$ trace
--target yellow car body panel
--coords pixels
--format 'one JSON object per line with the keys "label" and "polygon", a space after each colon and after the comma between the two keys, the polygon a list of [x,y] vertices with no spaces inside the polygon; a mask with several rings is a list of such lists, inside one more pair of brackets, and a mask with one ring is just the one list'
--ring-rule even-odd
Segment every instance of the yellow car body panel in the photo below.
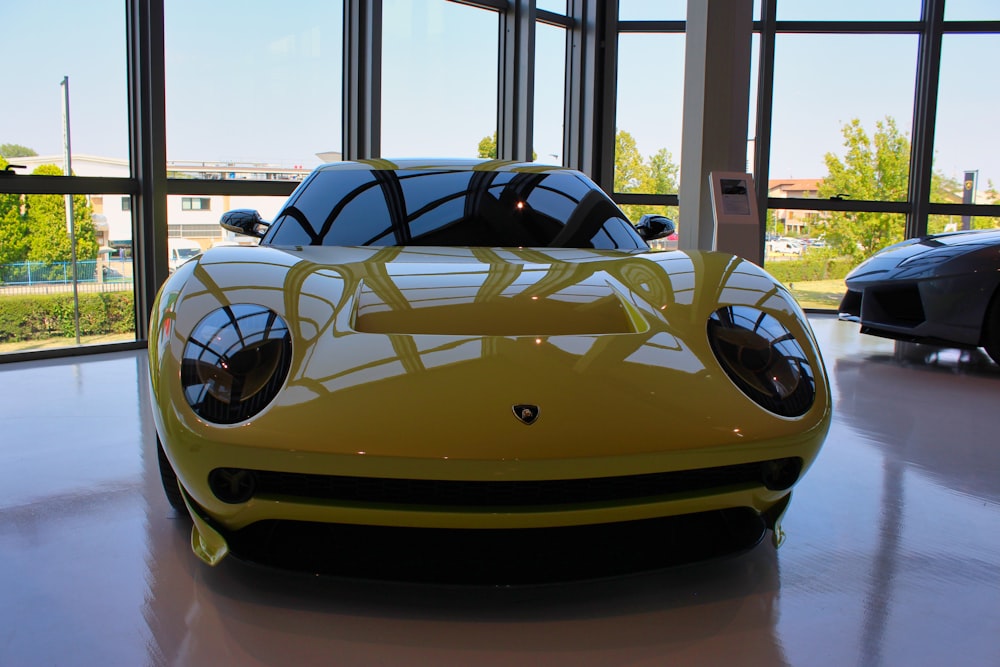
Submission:
{"label": "yellow car body panel", "polygon": [[[187,506],[195,520],[192,543],[202,560],[215,564],[227,553],[224,533],[269,520],[434,528],[507,529],[610,523],[745,507],[767,516],[777,538],[793,482],[814,462],[831,422],[830,390],[820,352],[802,311],[785,288],[753,263],[718,252],[510,247],[267,245],[219,246],[180,267],[162,286],[151,315],[149,351],[154,420],[169,466],[164,485],[180,484],[173,506]],[[291,343],[287,376],[261,409],[233,423],[217,423],[197,414],[185,387],[185,354],[199,325],[222,308],[230,313],[246,304],[264,308],[286,325]],[[794,416],[780,416],[756,403],[728,375],[709,341],[708,320],[725,306],[746,307],[775,320],[797,342],[815,390],[811,404]],[[261,491],[242,501],[221,501],[208,479],[218,470],[379,483],[514,488],[587,480],[628,483],[660,475],[649,492],[560,498],[550,492],[542,502],[443,502],[373,493],[351,496]],[[735,466],[754,469],[789,459],[802,462],[792,481],[776,490],[757,478],[674,486],[683,476]],[[576,220],[619,215],[610,200],[579,179],[584,194],[574,201],[586,214]],[[528,173],[535,186],[555,169],[486,162],[456,168],[486,173],[505,169]],[[394,163],[330,164],[317,171],[394,169]],[[500,198],[520,210],[526,201]]]}
{"label": "yellow car body panel", "polygon": [[[806,469],[817,453],[829,426],[830,402],[821,358],[798,306],[786,290],[751,263],[720,253],[682,252],[626,254],[600,251],[449,249],[446,255],[426,249],[376,248],[231,248],[212,250],[165,285],[155,309],[150,349],[157,427],[182,486],[209,516],[230,530],[270,518],[408,526],[486,528],[568,525],[664,516],[742,505],[764,511],[787,494],[756,487],[592,507],[473,510],[400,507],[273,498],[232,505],[216,500],[207,483],[209,470],[233,468],[381,478],[498,481],[596,478],[704,468],[787,457],[802,457]],[[283,390],[267,408],[247,421],[230,425],[208,423],[189,408],[177,379],[184,345],[196,324],[213,309],[237,303],[258,303],[278,313],[294,329],[292,365]],[[803,417],[783,419],[754,404],[730,381],[716,361],[705,334],[707,319],[720,304],[744,304],[775,314],[804,346],[817,373],[817,398]],[[512,416],[511,406],[522,403],[539,405],[538,421],[528,426]],[[523,276],[523,287],[511,291],[505,272]],[[406,276],[425,278],[410,292]],[[425,287],[427,274],[438,277],[439,287]],[[509,286],[504,290],[489,290],[490,281]]]}

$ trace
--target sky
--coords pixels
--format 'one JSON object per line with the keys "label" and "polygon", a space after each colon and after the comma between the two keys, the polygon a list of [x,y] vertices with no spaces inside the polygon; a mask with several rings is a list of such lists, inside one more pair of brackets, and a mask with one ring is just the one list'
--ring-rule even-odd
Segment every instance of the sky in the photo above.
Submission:
{"label": "sky", "polygon": [[[166,0],[167,144],[170,161],[233,161],[315,166],[318,152],[341,149],[341,11],[339,3],[322,0]],[[36,0],[30,3],[0,0],[0,23],[5,29],[5,53],[19,65],[0,69],[0,78],[9,100],[0,110],[0,143],[24,144],[42,154],[62,153],[62,77],[70,78],[73,153],[127,158],[127,111],[125,97],[124,1],[118,0]],[[492,134],[496,121],[496,18],[492,13],[438,0],[384,0],[384,25],[383,156],[474,155],[480,139]],[[917,41],[915,36],[781,35],[777,39],[771,177],[818,178],[825,174],[824,153],[842,151],[841,127],[855,117],[872,133],[876,122],[890,115],[905,132],[911,125]],[[958,179],[964,170],[979,170],[981,190],[989,179],[1000,185],[1000,132],[993,121],[1000,97],[994,73],[1000,54],[999,35],[945,36],[934,168]],[[684,62],[684,36],[627,34],[621,38],[617,127],[633,134],[644,156],[665,148],[679,161]],[[536,76],[535,150],[540,161],[558,161],[561,151],[562,40],[557,29],[544,27],[538,34],[539,67]],[[841,0],[778,0],[778,19],[917,20],[920,0]],[[621,19],[683,19],[686,5],[683,0],[620,0]],[[1000,19],[998,0],[947,0],[946,19]],[[559,0],[546,0],[539,5],[558,10]]]}

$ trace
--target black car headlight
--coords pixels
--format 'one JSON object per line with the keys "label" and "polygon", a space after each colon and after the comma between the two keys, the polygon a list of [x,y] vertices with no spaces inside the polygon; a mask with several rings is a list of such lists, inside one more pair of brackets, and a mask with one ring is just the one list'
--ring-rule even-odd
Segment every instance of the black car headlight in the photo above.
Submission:
{"label": "black car headlight", "polygon": [[245,420],[260,412],[274,399],[288,374],[291,358],[291,339],[287,324],[275,313],[262,305],[236,304],[215,310],[201,320],[193,331],[184,348],[181,371],[181,381],[186,400],[196,414],[213,423],[230,424]]}
{"label": "black car headlight", "polygon": [[814,402],[816,390],[813,370],[802,348],[791,332],[772,315],[747,306],[726,306],[714,312],[708,321],[708,336],[712,349],[724,370],[741,391],[763,408],[781,416],[794,417],[805,414]]}

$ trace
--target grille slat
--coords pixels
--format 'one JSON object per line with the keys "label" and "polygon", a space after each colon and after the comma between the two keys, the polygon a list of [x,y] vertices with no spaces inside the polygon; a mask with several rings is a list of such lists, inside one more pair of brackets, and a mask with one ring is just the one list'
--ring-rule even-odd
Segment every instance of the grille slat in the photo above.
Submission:
{"label": "grille slat", "polygon": [[530,481],[463,481],[375,478],[261,471],[253,471],[256,478],[256,496],[278,496],[357,503],[450,507],[525,507],[571,505],[633,500],[647,497],[668,496],[720,488],[762,484],[762,467],[770,462],[748,463],[693,470],[598,478]]}

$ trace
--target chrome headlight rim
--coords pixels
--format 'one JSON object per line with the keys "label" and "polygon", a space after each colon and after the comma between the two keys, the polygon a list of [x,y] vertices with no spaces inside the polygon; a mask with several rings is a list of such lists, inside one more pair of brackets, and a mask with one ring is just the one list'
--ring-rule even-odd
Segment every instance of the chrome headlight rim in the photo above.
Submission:
{"label": "chrome headlight rim", "polygon": [[292,348],[290,331],[284,320],[270,308],[258,304],[241,303],[222,306],[206,314],[192,330],[184,345],[181,362],[181,386],[186,402],[196,415],[210,423],[228,425],[243,422],[262,412],[281,391],[291,367]]}
{"label": "chrome headlight rim", "polygon": [[745,396],[770,413],[786,418],[799,418],[808,413],[816,402],[817,392],[817,371],[799,340],[775,315],[755,307],[742,305],[721,306],[710,315],[707,325],[707,334],[710,346],[719,364],[729,378]]}

